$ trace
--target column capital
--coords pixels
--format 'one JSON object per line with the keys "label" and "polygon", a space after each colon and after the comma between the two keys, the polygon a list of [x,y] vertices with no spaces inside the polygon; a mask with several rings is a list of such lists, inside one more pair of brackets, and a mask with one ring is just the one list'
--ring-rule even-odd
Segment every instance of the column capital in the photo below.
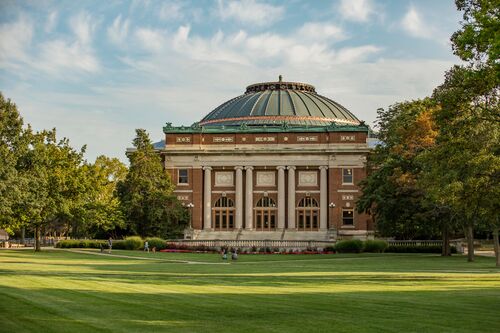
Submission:
{"label": "column capital", "polygon": [[296,170],[296,166],[288,166],[287,169],[290,170]]}
{"label": "column capital", "polygon": [[247,166],[246,165],[245,170],[252,170],[255,168],[252,166]]}
{"label": "column capital", "polygon": [[328,168],[328,166],[319,166],[319,169],[322,170],[327,170]]}
{"label": "column capital", "polygon": [[279,170],[285,170],[286,168],[286,166],[277,166],[276,169]]}
{"label": "column capital", "polygon": [[242,170],[245,168],[242,166],[235,166],[234,169],[237,170]]}
{"label": "column capital", "polygon": [[210,166],[203,166],[203,170],[212,170],[212,167]]}

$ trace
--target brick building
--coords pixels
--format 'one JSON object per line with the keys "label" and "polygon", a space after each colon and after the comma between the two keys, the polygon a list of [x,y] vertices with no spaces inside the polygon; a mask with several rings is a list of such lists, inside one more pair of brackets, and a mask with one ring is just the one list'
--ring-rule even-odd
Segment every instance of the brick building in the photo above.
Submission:
{"label": "brick building", "polygon": [[283,82],[280,76],[280,81],[254,84],[247,87],[245,94],[225,102],[192,126],[173,127],[169,123],[164,127],[165,145],[159,148],[165,168],[169,171],[176,186],[175,194],[191,211],[191,226],[185,232],[186,238],[199,239],[222,239],[331,240],[339,238],[365,238],[373,236],[373,229],[368,215],[356,213],[355,203],[360,193],[357,184],[366,174],[365,162],[369,149],[367,143],[369,128],[344,107],[333,101],[316,93],[315,88],[308,84],[293,82]]}

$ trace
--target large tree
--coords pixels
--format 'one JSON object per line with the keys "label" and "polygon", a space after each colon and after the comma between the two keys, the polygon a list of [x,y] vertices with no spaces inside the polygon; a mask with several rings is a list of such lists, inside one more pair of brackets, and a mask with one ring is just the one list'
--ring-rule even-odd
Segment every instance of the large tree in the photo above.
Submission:
{"label": "large tree", "polygon": [[156,236],[165,237],[174,230],[178,230],[181,224],[186,222],[185,211],[180,205],[173,193],[173,187],[170,176],[163,167],[158,153],[154,149],[147,132],[142,129],[138,129],[133,144],[136,149],[128,154],[130,164],[129,171],[124,181],[120,182],[117,187],[117,191],[122,209],[125,215],[127,224],[130,231],[144,237],[149,236]]}

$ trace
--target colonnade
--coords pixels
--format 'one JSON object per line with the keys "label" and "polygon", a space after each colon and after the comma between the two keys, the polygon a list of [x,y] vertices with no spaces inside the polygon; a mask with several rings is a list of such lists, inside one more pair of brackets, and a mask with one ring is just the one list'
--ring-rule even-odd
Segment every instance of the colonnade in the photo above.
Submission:
{"label": "colonnade", "polygon": [[[243,226],[243,217],[245,220],[245,228],[249,230],[253,230],[253,214],[254,210],[253,197],[253,166],[235,166],[235,229],[240,230]],[[285,173],[288,171],[288,222],[288,229],[296,229],[295,206],[296,185],[295,182],[295,166],[276,166],[278,177],[277,182],[278,186],[277,201],[277,227],[279,231],[285,228],[286,215],[285,182]],[[212,166],[203,166],[204,174],[204,185],[203,189],[204,213],[203,228],[206,230],[212,230]],[[328,197],[327,166],[319,166],[320,174],[320,219],[319,230],[327,230],[328,208]],[[243,171],[245,171],[245,196],[243,193]],[[243,198],[245,198],[245,211],[243,211]]]}

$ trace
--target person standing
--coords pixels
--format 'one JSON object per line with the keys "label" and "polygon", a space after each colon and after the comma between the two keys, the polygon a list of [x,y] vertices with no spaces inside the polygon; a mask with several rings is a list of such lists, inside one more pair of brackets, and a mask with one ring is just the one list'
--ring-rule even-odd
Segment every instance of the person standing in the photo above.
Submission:
{"label": "person standing", "polygon": [[144,251],[147,251],[149,254],[149,245],[148,241],[145,241],[144,246]]}

